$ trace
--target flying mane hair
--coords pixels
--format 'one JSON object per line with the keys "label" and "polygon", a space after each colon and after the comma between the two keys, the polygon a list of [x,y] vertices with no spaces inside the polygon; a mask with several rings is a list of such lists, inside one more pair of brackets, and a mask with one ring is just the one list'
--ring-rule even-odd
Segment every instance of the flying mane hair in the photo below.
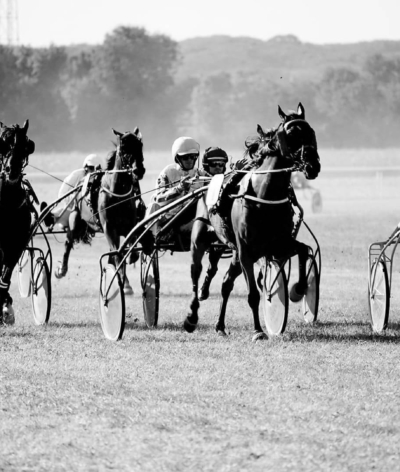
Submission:
{"label": "flying mane hair", "polygon": [[[244,153],[244,157],[249,156],[257,165],[261,165],[266,155],[270,152],[274,152],[278,150],[278,146],[274,138],[276,134],[278,128],[270,128],[265,132],[265,136],[255,135],[251,136],[246,139],[245,144],[246,149]],[[264,144],[266,148],[266,152],[257,155],[257,153],[260,148],[260,144]]]}
{"label": "flying mane hair", "polygon": [[[109,153],[106,160],[106,170],[111,170],[113,169],[115,164],[116,154],[117,150],[115,149]],[[113,144],[115,147],[116,149],[117,145],[114,141]]]}

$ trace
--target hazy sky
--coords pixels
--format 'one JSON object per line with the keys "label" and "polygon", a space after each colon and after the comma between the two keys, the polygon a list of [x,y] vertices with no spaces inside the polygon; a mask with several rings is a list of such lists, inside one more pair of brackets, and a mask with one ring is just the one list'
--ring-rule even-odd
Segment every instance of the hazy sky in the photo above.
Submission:
{"label": "hazy sky", "polygon": [[235,36],[250,36],[265,40],[277,35],[286,34],[295,34],[302,42],[323,43],[342,43],[383,39],[400,39],[400,0],[241,0],[100,0],[18,0],[20,43],[35,46],[53,44],[90,43],[101,43],[105,35],[119,25],[141,26],[146,28],[148,32],[166,34],[176,40],[180,40],[192,37],[220,34]]}

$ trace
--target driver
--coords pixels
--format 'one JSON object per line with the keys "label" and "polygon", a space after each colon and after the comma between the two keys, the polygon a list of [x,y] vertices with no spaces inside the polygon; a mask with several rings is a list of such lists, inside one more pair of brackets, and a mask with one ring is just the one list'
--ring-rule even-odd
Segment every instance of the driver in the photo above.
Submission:
{"label": "driver", "polygon": [[[84,160],[81,168],[75,170],[65,178],[61,186],[57,197],[60,198],[82,182],[82,180],[89,174],[102,168],[102,160],[95,154],[89,154]],[[45,217],[44,222],[46,226],[50,227],[56,224],[60,224],[63,228],[67,228],[70,214],[74,211],[77,211],[77,193],[73,193],[63,200]],[[41,203],[41,212],[48,205],[44,202]]]}
{"label": "driver", "polygon": [[[191,137],[180,137],[175,140],[172,146],[172,158],[175,162],[166,166],[159,175],[156,184],[156,191],[151,200],[148,210],[149,215],[161,207],[171,203],[175,200],[189,193],[189,191],[199,188],[203,186],[203,182],[199,180],[192,183],[189,179],[199,176],[208,176],[204,170],[194,168],[200,152],[200,144]],[[161,227],[176,214],[183,207],[179,206],[167,212],[160,221]]]}
{"label": "driver", "polygon": [[218,147],[208,147],[205,151],[203,155],[202,162],[202,168],[211,176],[219,174],[225,173],[226,169],[226,165],[228,161],[228,156],[226,152],[222,149]]}

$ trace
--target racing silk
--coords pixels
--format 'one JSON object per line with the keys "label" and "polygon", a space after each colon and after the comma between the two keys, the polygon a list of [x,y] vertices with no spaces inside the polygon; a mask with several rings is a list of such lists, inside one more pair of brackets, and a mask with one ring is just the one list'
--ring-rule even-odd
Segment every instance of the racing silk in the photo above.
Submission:
{"label": "racing silk", "polygon": [[[56,223],[64,227],[68,227],[68,220],[70,213],[74,210],[76,203],[77,194],[75,193],[66,198],[59,203],[55,209],[53,209],[52,213],[55,217]],[[74,171],[65,178],[62,184],[58,193],[58,198],[60,198],[71,190],[75,187],[82,181],[85,176],[85,170],[82,168]]]}
{"label": "racing silk", "polygon": [[190,191],[201,187],[205,184],[200,180],[192,184],[190,189],[186,191],[182,191],[178,186],[181,179],[186,177],[191,178],[197,176],[195,175],[203,176],[207,175],[204,170],[195,168],[188,171],[184,170],[177,164],[170,164],[161,171],[156,183],[156,194],[154,199],[161,207],[188,193]]}
{"label": "racing silk", "polygon": [[[178,186],[182,178],[186,177],[191,178],[197,175],[202,176],[208,176],[207,172],[202,169],[195,168],[188,171],[182,169],[179,165],[174,163],[167,166],[160,173],[156,182],[156,191],[153,195],[147,211],[147,216],[163,206],[164,206],[185,195],[191,191],[200,188],[208,182],[200,180],[193,183],[189,190],[185,191],[180,189]],[[179,211],[183,207],[179,206],[165,214],[165,219],[169,219]]]}
{"label": "racing silk", "polygon": [[74,171],[65,178],[61,186],[58,194],[58,198],[60,198],[71,190],[79,184],[81,180],[85,177],[85,170],[82,168]]}

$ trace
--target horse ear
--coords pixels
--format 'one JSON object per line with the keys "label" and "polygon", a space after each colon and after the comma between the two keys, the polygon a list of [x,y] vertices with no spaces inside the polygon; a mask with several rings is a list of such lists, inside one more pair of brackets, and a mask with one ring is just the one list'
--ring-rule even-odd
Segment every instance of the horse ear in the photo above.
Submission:
{"label": "horse ear", "polygon": [[300,119],[301,119],[305,120],[305,110],[301,102],[299,102],[298,107],[297,114],[299,115]]}
{"label": "horse ear", "polygon": [[22,128],[25,134],[27,134],[27,133],[29,126],[29,120],[26,120]]}
{"label": "horse ear", "polygon": [[262,137],[266,136],[265,135],[265,133],[262,128],[261,125],[257,124],[257,133]]}
{"label": "horse ear", "polygon": [[124,134],[118,131],[113,128],[112,127],[112,132],[117,136],[122,137],[123,135]]}
{"label": "horse ear", "polygon": [[287,116],[283,111],[279,105],[278,106],[278,113],[284,123],[285,119],[286,121]]}
{"label": "horse ear", "polygon": [[142,140],[142,136],[141,132],[140,132],[138,127],[135,127],[134,131],[133,132],[134,135],[137,136],[138,139],[141,140]]}

